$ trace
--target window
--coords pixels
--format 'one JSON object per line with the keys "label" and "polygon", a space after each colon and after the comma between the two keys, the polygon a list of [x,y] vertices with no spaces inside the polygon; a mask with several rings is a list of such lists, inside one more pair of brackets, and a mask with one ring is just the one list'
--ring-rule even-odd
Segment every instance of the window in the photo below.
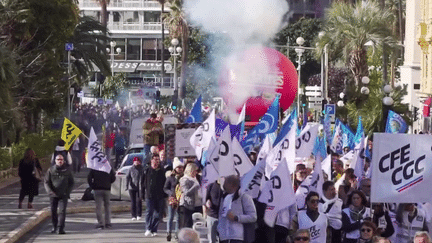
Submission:
{"label": "window", "polygon": [[[157,58],[158,61],[162,60],[161,58],[161,54],[162,44],[161,39],[157,39],[157,43],[158,43],[156,52]],[[166,50],[165,48],[164,52],[164,56],[165,56],[164,60],[169,60],[170,56],[170,54],[167,48]]]}
{"label": "window", "polygon": [[420,90],[420,84],[414,84],[414,89],[416,90]]}
{"label": "window", "polygon": [[124,18],[125,22],[132,23],[138,23],[139,21],[138,12],[136,11],[133,12],[127,11],[125,12],[124,13]]}
{"label": "window", "polygon": [[160,22],[160,12],[155,12],[151,11],[149,12],[145,12],[144,17],[144,22],[151,22],[153,23]]}
{"label": "window", "polygon": [[140,53],[141,39],[128,39],[127,42],[127,60],[140,60]]}
{"label": "window", "polygon": [[113,12],[113,22],[120,22],[120,19],[121,17],[119,12]]}
{"label": "window", "polygon": [[156,53],[157,39],[143,39],[142,44],[142,52],[143,54],[142,59],[145,60],[156,60]]}

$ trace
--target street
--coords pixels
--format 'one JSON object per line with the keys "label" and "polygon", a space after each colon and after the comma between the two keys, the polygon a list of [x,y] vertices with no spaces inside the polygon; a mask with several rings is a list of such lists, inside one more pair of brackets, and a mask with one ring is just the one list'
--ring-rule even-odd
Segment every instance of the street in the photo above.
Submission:
{"label": "street", "polygon": [[158,235],[155,237],[145,237],[144,234],[144,218],[139,221],[131,221],[131,217],[129,212],[122,213],[112,213],[112,220],[113,228],[109,229],[99,230],[95,228],[96,224],[96,217],[95,213],[88,213],[68,214],[66,218],[65,235],[51,234],[50,232],[52,228],[50,218],[49,218],[40,224],[17,241],[22,243],[27,242],[87,242],[85,243],[95,242],[99,243],[106,242],[135,242],[158,243],[166,242],[166,223],[164,222],[159,225]]}

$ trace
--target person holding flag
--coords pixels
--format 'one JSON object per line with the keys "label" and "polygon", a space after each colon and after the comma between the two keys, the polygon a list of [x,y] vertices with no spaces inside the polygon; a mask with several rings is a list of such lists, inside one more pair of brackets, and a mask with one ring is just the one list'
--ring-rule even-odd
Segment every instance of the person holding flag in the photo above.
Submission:
{"label": "person holding flag", "polygon": [[64,141],[61,139],[59,139],[56,148],[55,146],[55,150],[51,157],[51,166],[53,166],[56,164],[55,159],[59,154],[62,155],[65,160],[65,166],[71,166],[73,162],[71,155],[67,150],[65,147],[65,141]]}

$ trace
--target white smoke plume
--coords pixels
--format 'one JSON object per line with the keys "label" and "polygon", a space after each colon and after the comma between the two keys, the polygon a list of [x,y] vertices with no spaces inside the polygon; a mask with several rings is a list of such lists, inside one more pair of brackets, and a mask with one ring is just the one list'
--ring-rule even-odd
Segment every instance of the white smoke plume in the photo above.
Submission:
{"label": "white smoke plume", "polygon": [[[229,106],[229,114],[235,114],[235,109],[242,106],[248,97],[259,95],[267,91],[274,86],[274,70],[269,70],[267,65],[268,61],[260,52],[247,52],[259,56],[251,57],[245,57],[243,54],[245,50],[262,46],[275,36],[282,26],[282,22],[284,15],[288,10],[287,0],[188,0],[184,2],[184,9],[189,20],[192,25],[200,27],[205,31],[210,33],[222,34],[229,37],[230,43],[210,43],[215,45],[219,48],[225,45],[226,50],[212,53],[213,59],[220,62],[220,58],[229,54],[229,57],[225,58],[213,70],[216,74],[220,74],[216,69],[221,67],[229,70],[226,78],[229,82],[227,87],[220,87],[220,95],[225,97],[224,92],[230,91],[231,94]],[[271,63],[278,62],[272,59]],[[232,116],[230,120],[236,120]],[[264,87],[268,87],[266,89],[260,89]]]}

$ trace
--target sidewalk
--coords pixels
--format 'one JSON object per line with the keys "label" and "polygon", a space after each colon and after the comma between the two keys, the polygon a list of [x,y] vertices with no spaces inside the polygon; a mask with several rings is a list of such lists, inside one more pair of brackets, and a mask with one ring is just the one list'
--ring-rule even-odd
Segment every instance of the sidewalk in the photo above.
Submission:
{"label": "sidewalk", "polygon": [[[14,242],[50,216],[50,205],[49,198],[42,183],[39,184],[39,196],[35,196],[33,203],[34,209],[27,209],[27,201],[28,197],[25,198],[23,204],[23,209],[18,209],[18,200],[20,188],[21,186],[18,177],[13,177],[0,182],[0,243],[5,243]],[[87,176],[89,169],[83,168],[80,173],[75,173],[75,185],[71,195],[71,199],[68,204],[67,211],[68,214],[78,213],[95,212],[95,201],[82,201],[81,198],[85,190],[88,186],[87,181]],[[130,202],[126,201],[111,201],[112,212],[125,212],[130,210]]]}

